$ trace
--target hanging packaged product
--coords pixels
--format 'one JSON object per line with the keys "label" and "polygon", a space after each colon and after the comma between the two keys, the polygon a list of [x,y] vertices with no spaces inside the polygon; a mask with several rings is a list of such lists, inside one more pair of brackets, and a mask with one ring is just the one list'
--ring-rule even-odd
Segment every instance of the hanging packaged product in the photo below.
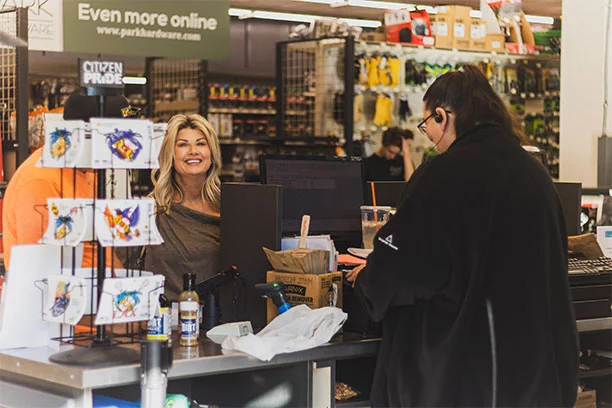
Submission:
{"label": "hanging packaged product", "polygon": [[373,121],[376,126],[385,127],[391,126],[392,116],[392,108],[393,104],[391,99],[388,95],[384,94],[380,94],[376,99],[375,109],[375,113]]}
{"label": "hanging packaged product", "polygon": [[380,56],[373,56],[366,61],[367,65],[367,87],[372,88],[378,86],[380,83],[379,72],[379,68],[382,57]]}
{"label": "hanging packaged product", "polygon": [[390,73],[391,82],[390,85],[392,88],[396,88],[399,84],[401,65],[402,64],[400,59],[395,57],[391,57],[393,58],[389,58],[388,62]]}
{"label": "hanging packaged product", "polygon": [[389,62],[390,56],[385,55],[380,57],[380,61],[378,66],[379,80],[379,84],[383,86],[391,86],[392,82],[391,71],[391,66]]}

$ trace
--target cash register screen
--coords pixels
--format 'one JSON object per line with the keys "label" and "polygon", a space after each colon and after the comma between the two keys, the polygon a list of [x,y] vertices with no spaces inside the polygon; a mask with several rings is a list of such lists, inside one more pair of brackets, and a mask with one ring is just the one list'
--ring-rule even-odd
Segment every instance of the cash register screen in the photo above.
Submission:
{"label": "cash register screen", "polygon": [[261,155],[260,160],[261,183],[279,185],[283,186],[282,198],[282,233],[286,236],[299,234],[302,215],[307,214],[311,216],[310,227],[310,234],[330,234],[335,238],[349,237],[353,235],[361,236],[360,206],[364,204],[364,196],[365,182],[363,162],[359,157],[292,156],[286,155]]}

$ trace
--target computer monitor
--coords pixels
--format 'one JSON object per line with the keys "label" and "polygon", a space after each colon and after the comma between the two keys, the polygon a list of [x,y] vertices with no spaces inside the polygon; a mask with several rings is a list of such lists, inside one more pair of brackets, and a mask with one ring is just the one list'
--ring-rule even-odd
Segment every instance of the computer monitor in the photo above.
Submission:
{"label": "computer monitor", "polygon": [[306,214],[310,215],[310,234],[329,234],[336,240],[355,240],[355,245],[360,242],[361,233],[360,206],[365,204],[365,179],[362,159],[357,157],[299,156],[293,155],[261,155],[260,160],[261,183],[279,185],[283,186],[282,219],[281,227],[283,236],[299,235],[302,216]]}
{"label": "computer monitor", "polygon": [[372,191],[373,189],[376,196],[376,205],[385,206],[397,207],[403,191],[406,185],[406,181],[378,181],[374,182],[367,182],[368,186],[366,190],[366,196],[368,205],[374,205],[374,201],[372,195]]}
{"label": "computer monitor", "polygon": [[554,184],[559,195],[565,218],[567,232],[568,236],[577,235],[581,233],[580,219],[581,209],[581,203],[582,187],[581,183],[555,182]]}

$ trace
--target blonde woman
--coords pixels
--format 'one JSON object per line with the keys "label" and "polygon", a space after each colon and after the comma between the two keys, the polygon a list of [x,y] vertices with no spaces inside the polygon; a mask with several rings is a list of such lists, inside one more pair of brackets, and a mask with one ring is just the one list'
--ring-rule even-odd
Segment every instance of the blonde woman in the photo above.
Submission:
{"label": "blonde woman", "polygon": [[215,131],[206,119],[196,114],[177,114],[170,119],[159,157],[160,168],[153,171],[152,176],[154,187],[152,195],[158,207],[157,225],[165,242],[161,245],[147,247],[144,257],[144,269],[150,271],[162,274],[166,277],[165,290],[166,296],[171,300],[176,300],[182,289],[182,274],[188,272],[197,274],[197,280],[200,281],[219,272],[220,206],[220,185],[221,155],[219,142]]}

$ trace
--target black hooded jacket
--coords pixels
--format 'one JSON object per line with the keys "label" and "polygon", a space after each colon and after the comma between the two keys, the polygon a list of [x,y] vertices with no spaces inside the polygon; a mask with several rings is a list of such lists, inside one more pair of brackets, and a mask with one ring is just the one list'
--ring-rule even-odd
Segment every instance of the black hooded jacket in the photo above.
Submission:
{"label": "black hooded jacket", "polygon": [[370,400],[376,406],[548,406],[573,406],[577,391],[578,341],[567,278],[567,241],[564,218],[556,190],[544,167],[528,154],[513,137],[499,127],[479,126],[455,141],[446,152],[419,167],[405,187],[397,213],[377,234],[373,252],[356,280],[356,289],[373,319],[383,321],[383,336]]}

